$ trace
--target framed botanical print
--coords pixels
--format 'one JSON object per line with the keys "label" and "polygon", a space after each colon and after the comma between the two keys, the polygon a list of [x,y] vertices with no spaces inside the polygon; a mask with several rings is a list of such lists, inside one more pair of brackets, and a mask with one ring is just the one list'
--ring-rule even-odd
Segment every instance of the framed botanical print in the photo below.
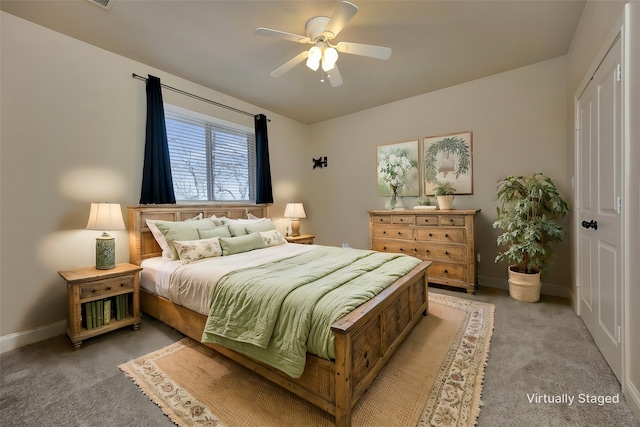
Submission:
{"label": "framed botanical print", "polygon": [[376,171],[377,185],[377,194],[380,196],[390,196],[392,192],[392,186],[396,187],[397,195],[402,196],[420,196],[419,149],[419,140],[408,141],[377,146],[377,167]]}
{"label": "framed botanical print", "polygon": [[473,173],[472,162],[473,154],[472,131],[454,133],[424,138],[422,150],[423,170],[422,176],[425,195],[433,195],[435,182],[450,182],[456,190],[455,194],[473,194]]}

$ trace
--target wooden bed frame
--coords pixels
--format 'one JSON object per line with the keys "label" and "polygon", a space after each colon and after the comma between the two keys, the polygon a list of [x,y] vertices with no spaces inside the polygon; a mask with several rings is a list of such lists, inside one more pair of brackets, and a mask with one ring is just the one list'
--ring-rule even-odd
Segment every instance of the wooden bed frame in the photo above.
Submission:
{"label": "wooden bed frame", "polygon": [[[427,269],[431,263],[425,261],[368,302],[333,324],[331,328],[335,336],[335,361],[326,360],[308,353],[305,369],[300,378],[293,378],[274,368],[229,349],[214,345],[207,345],[333,415],[338,427],[350,427],[352,408],[414,326],[428,311]],[[203,212],[205,218],[212,216],[232,218],[245,218],[250,214],[260,217],[268,217],[268,206],[264,205],[148,205],[129,208],[130,261],[138,265],[147,258],[161,256],[161,251],[146,224],[145,219],[157,219],[179,221],[191,218]],[[200,343],[207,317],[177,305],[166,299],[141,289],[140,293],[141,311],[163,322]]]}

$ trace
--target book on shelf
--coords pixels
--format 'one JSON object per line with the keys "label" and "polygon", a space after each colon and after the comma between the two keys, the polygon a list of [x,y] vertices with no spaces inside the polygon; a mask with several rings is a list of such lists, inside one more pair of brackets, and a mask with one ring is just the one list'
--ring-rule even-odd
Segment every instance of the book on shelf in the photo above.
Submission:
{"label": "book on shelf", "polygon": [[91,302],[87,304],[90,304],[91,308],[92,326],[93,328],[98,327],[97,317],[96,308],[97,308],[94,300]]}
{"label": "book on shelf", "polygon": [[86,329],[92,329],[93,327],[93,323],[92,308],[91,303],[85,303],[83,304],[84,308],[84,312],[85,322]]}
{"label": "book on shelf", "polygon": [[97,300],[99,301],[93,301],[96,306],[96,314],[97,312],[96,325],[97,327],[103,326],[103,307],[102,300]]}
{"label": "book on shelf", "polygon": [[111,318],[111,299],[105,299],[103,302],[103,324],[106,325],[110,324]]}
{"label": "book on shelf", "polygon": [[122,295],[118,295],[117,297],[116,295],[116,320],[121,320],[122,318]]}

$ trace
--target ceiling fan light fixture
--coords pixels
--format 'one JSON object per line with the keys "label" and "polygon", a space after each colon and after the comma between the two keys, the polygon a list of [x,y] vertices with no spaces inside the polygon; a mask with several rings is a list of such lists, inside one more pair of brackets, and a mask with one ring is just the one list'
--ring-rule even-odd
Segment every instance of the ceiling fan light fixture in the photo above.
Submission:
{"label": "ceiling fan light fixture", "polygon": [[322,67],[324,71],[328,71],[334,68],[336,62],[338,58],[338,53],[336,49],[332,47],[326,47],[323,52],[322,63]]}
{"label": "ceiling fan light fixture", "polygon": [[308,58],[306,62],[306,66],[314,71],[318,69],[323,56],[322,51],[318,46],[312,46],[309,50]]}

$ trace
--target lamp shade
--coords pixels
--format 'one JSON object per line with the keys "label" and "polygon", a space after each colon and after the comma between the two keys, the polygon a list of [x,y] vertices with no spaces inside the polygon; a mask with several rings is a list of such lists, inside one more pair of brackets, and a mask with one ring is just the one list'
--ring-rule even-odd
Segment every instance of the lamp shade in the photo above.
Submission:
{"label": "lamp shade", "polygon": [[104,231],[111,230],[123,230],[125,227],[121,210],[120,204],[108,203],[92,203],[89,218],[86,229],[93,230],[100,230]]}
{"label": "lamp shade", "polygon": [[302,203],[287,203],[285,210],[284,216],[287,218],[294,218],[292,219],[301,218],[306,218],[306,216],[303,205]]}

